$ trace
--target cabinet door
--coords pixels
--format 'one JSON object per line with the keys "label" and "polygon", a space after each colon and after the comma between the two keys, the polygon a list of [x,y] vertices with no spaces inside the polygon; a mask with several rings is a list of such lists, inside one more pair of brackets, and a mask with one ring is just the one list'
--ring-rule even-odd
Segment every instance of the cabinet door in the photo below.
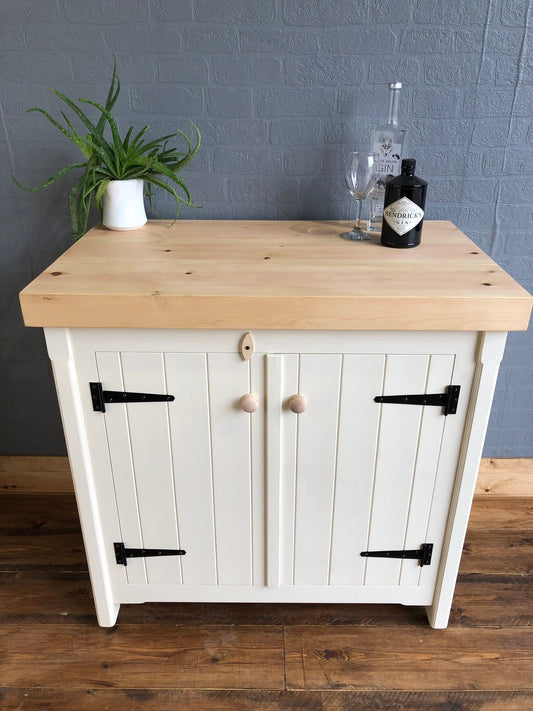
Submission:
{"label": "cabinet door", "polygon": [[[440,407],[375,403],[374,396],[442,392],[452,383],[455,361],[454,354],[388,353],[300,353],[281,356],[281,364],[275,362],[276,356],[269,356],[268,372],[279,370],[281,422],[280,430],[279,505],[274,501],[269,512],[269,531],[275,531],[279,512],[279,560],[269,563],[269,577],[275,579],[279,569],[279,585],[316,586],[420,586],[423,569],[416,560],[361,557],[361,552],[391,550],[418,549],[425,543],[433,543],[437,561],[425,579],[434,585],[457,459],[464,412],[450,428],[449,449],[443,446],[448,418]],[[286,406],[293,393],[305,394],[308,406],[303,413],[296,415]]]}
{"label": "cabinet door", "polygon": [[263,495],[253,484],[254,475],[262,480],[263,474],[258,468],[261,455],[260,442],[252,454],[253,430],[263,426],[263,413],[246,414],[239,406],[240,397],[252,390],[262,399],[262,361],[244,362],[236,353],[115,352],[96,352],[97,373],[104,389],[171,394],[175,399],[171,402],[133,402],[108,405],[104,414],[106,434],[122,538],[126,547],[184,549],[186,555],[130,559],[126,569],[128,582],[197,585],[249,585],[263,581],[261,562],[254,564],[254,548],[265,543],[254,539],[252,524],[255,497]]}

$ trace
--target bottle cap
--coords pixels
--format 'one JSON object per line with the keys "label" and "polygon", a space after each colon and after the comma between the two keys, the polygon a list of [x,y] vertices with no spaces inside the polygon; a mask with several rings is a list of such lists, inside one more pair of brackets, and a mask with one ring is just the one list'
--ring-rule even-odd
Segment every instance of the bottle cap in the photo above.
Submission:
{"label": "bottle cap", "polygon": [[402,175],[413,176],[415,171],[416,165],[416,160],[411,158],[407,159],[402,159],[401,170]]}
{"label": "bottle cap", "polygon": [[395,83],[389,83],[389,89],[392,90],[396,89],[400,89],[402,88],[402,84],[401,82],[397,82]]}

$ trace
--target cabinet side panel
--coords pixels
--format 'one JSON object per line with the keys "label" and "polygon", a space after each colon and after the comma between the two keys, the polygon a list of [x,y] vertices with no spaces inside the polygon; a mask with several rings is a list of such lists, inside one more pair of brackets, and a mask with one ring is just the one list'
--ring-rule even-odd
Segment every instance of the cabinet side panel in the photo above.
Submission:
{"label": "cabinet side panel", "polygon": [[[432,627],[442,628],[447,626],[470,510],[474,493],[476,480],[499,367],[503,355],[507,333],[502,332],[480,333],[475,368],[472,374],[472,387],[470,392],[465,392],[460,407],[464,421],[464,432],[457,467],[457,474],[448,519],[442,554],[436,583],[434,600],[432,606],[427,608],[429,620]],[[457,442],[461,432],[446,428],[445,441],[449,437]],[[442,524],[437,516],[432,516],[431,526]]]}
{"label": "cabinet side panel", "polygon": [[[88,384],[97,378],[96,364],[93,351],[88,359],[80,359],[76,357],[72,334],[68,329],[46,328],[45,332],[47,347],[52,363],[76,496],[98,621],[101,626],[114,626],[120,605],[114,591],[117,580],[124,581],[126,577],[124,571],[110,571],[113,565],[113,541],[120,531],[110,474],[110,466],[103,419],[94,417]],[[102,445],[96,450],[91,450],[94,440]]]}
{"label": "cabinet side panel", "polygon": [[329,576],[334,487],[337,447],[338,415],[342,356],[338,355],[301,354],[300,359],[300,392],[307,398],[307,409],[298,416],[298,443],[297,466],[295,552],[294,582],[298,585],[312,584],[327,585]]}
{"label": "cabinet side panel", "polygon": [[235,353],[209,353],[208,358],[208,377],[210,406],[214,500],[218,578],[220,584],[252,584],[252,509],[251,486],[251,418],[255,415],[244,412],[240,407],[240,398],[250,391],[250,378],[249,361],[244,361]]}
{"label": "cabinet side panel", "polygon": [[[411,490],[416,459],[421,417],[421,406],[385,403],[381,405],[381,419],[376,470],[374,486],[370,532],[367,550],[394,550],[402,548],[405,536]],[[387,355],[383,395],[397,395],[425,393],[429,357],[425,355]],[[365,585],[398,585],[401,565],[401,560],[380,558],[366,558]]]}
{"label": "cabinet side panel", "polygon": [[330,585],[363,585],[365,561],[359,554],[366,548],[369,526],[380,411],[372,399],[382,390],[385,359],[384,355],[345,355],[343,361],[342,384],[340,404],[339,435],[331,557]]}
{"label": "cabinet side panel", "polygon": [[168,391],[176,397],[169,407],[170,429],[180,544],[187,551],[182,560],[183,584],[217,584],[215,552],[214,516],[207,374],[207,359],[205,354],[171,354],[164,355]]}
{"label": "cabinet side panel", "polygon": [[[177,525],[167,402],[141,402],[126,404],[131,439],[133,460],[144,548],[180,549]],[[163,357],[162,353],[128,353],[121,353],[124,385],[129,392],[167,393],[166,387]],[[181,555],[161,558],[154,557],[146,559],[148,583],[181,583]],[[124,407],[120,403],[114,407]]]}
{"label": "cabinet side panel", "polygon": [[[126,409],[124,405],[108,406],[103,417],[105,425],[114,486],[120,522],[122,541],[130,547],[142,547],[143,545],[134,470]],[[105,389],[123,391],[124,387],[119,352],[101,352],[96,354],[96,359],[99,379]],[[145,559],[139,558],[128,562],[126,572],[128,583],[146,583]]]}

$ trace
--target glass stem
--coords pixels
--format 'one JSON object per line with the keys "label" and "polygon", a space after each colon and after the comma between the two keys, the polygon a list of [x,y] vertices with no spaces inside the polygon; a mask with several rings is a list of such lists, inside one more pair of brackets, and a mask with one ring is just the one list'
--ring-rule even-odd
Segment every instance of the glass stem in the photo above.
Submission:
{"label": "glass stem", "polygon": [[354,228],[355,231],[362,231],[361,220],[362,199],[358,199],[356,200],[357,204],[357,213],[356,220]]}

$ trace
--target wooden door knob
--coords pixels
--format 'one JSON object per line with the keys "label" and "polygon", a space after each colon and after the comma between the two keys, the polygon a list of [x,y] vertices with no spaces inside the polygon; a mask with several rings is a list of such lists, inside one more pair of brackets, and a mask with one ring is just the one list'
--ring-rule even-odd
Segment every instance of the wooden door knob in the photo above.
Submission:
{"label": "wooden door knob", "polygon": [[288,401],[288,405],[290,410],[294,413],[299,414],[304,412],[307,406],[307,401],[305,396],[301,394],[295,394],[290,397]]}
{"label": "wooden door knob", "polygon": [[256,412],[259,406],[259,399],[255,395],[251,393],[246,393],[240,400],[240,405],[241,409],[245,412],[250,413]]}

